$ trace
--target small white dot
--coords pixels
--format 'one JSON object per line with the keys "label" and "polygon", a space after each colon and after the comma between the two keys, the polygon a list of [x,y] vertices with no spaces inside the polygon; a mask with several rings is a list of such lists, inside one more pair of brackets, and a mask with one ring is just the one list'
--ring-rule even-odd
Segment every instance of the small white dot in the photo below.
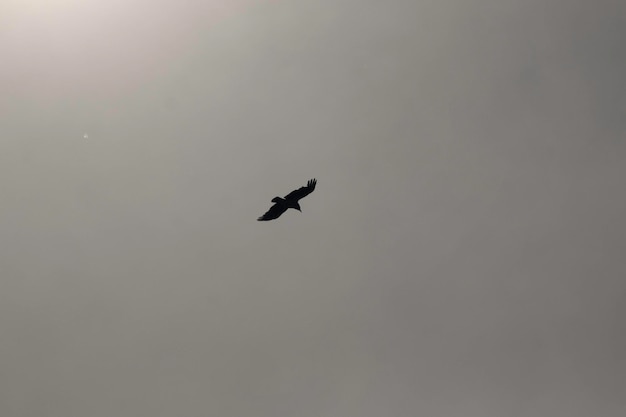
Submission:
{"label": "small white dot", "polygon": [[88,137],[88,134],[84,133],[86,134],[83,134],[83,138],[86,139],[88,139],[89,135]]}

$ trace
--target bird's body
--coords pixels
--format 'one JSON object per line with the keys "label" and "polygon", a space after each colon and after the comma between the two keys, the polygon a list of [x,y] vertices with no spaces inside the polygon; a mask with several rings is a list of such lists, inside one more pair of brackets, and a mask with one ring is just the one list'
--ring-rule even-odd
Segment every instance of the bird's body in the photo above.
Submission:
{"label": "bird's body", "polygon": [[259,221],[266,221],[275,219],[284,213],[287,209],[292,208],[301,211],[301,209],[298,201],[302,198],[309,194],[315,189],[316,183],[316,178],[308,181],[307,185],[291,192],[283,198],[279,197],[275,197],[271,200],[274,204],[264,215],[258,218]]}

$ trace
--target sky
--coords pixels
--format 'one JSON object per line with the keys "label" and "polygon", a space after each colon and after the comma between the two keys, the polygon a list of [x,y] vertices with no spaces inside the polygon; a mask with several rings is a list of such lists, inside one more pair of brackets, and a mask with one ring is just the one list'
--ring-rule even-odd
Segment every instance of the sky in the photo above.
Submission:
{"label": "sky", "polygon": [[[0,6],[0,415],[10,417],[169,417],[173,416],[430,417],[616,417],[626,415],[626,191],[626,3],[618,0],[387,0],[240,0],[236,1],[150,0],[8,0]],[[301,201],[302,213],[291,209],[275,222],[256,222],[275,196],[284,196],[315,177],[318,189]]]}

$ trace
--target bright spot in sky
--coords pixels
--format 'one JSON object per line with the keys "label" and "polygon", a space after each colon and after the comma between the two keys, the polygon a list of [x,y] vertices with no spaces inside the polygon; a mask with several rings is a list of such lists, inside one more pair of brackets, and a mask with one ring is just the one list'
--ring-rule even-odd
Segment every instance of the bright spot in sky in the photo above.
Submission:
{"label": "bright spot in sky", "polygon": [[86,133],[84,133],[83,136],[84,139],[88,139],[88,134]]}

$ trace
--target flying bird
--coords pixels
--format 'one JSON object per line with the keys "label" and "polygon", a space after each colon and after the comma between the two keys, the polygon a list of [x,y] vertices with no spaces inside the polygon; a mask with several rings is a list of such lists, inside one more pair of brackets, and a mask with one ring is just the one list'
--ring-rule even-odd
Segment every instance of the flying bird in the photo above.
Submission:
{"label": "flying bird", "polygon": [[308,181],[307,185],[291,192],[283,198],[279,197],[275,197],[271,200],[274,204],[265,214],[257,219],[259,221],[266,221],[275,219],[282,215],[288,208],[292,208],[302,212],[298,201],[312,192],[316,186],[316,179],[312,179]]}

